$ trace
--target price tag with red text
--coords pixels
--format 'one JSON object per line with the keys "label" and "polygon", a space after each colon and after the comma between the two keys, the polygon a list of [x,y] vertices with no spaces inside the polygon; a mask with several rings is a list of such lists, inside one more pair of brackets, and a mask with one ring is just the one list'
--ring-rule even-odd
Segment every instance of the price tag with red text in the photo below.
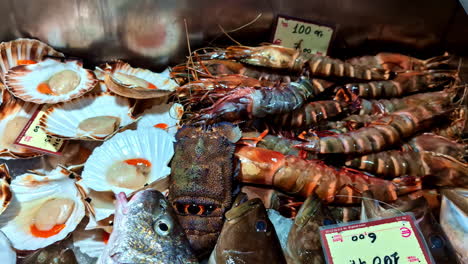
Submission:
{"label": "price tag with red text", "polygon": [[323,247],[327,263],[346,264],[434,264],[426,244],[418,228],[415,223],[414,217],[410,214],[400,216],[366,222],[357,222],[340,225],[321,227],[320,233]]}
{"label": "price tag with red text", "polygon": [[334,29],[328,26],[320,25],[300,19],[283,16],[278,16],[277,22],[272,42],[274,44],[290,48],[298,49],[303,52],[316,54],[327,55],[328,50],[333,34]]}
{"label": "price tag with red text", "polygon": [[60,155],[62,150],[64,146],[64,140],[47,134],[45,132],[39,125],[40,118],[44,115],[44,111],[49,106],[45,105],[46,106],[40,107],[36,110],[27,124],[15,141],[15,144],[28,148],[36,150],[40,152],[44,152],[49,154]]}

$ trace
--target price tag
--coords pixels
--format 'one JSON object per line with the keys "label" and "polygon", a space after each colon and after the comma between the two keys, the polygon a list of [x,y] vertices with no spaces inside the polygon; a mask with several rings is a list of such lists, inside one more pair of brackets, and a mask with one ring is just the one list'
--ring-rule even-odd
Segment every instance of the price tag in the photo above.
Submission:
{"label": "price tag", "polygon": [[45,110],[49,107],[45,104],[43,107],[36,110],[27,124],[15,141],[15,144],[38,151],[56,155],[61,155],[64,145],[64,140],[60,138],[55,137],[46,134],[44,130],[39,126],[39,122],[40,118],[45,114]]}
{"label": "price tag", "polygon": [[326,226],[322,227],[320,231],[323,248],[328,263],[345,264],[404,264],[408,263],[415,264],[434,263],[428,251],[427,246],[416,225],[412,215],[408,214],[402,216],[366,222],[350,223],[344,225]]}
{"label": "price tag", "polygon": [[294,18],[282,16],[278,16],[276,27],[272,42],[274,44],[296,49],[300,49],[303,52],[316,54],[327,55],[329,45],[333,35],[333,28]]}

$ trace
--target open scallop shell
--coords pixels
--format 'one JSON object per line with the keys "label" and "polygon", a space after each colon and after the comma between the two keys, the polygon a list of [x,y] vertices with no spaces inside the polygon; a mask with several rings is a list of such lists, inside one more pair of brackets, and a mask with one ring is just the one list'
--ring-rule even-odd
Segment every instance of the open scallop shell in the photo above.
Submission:
{"label": "open scallop shell", "polygon": [[63,57],[64,55],[46,44],[40,41],[32,39],[22,38],[7,42],[2,42],[0,45],[0,77],[3,83],[5,80],[5,76],[8,70],[16,66],[21,65],[20,63],[29,61],[33,61],[37,62],[42,60],[45,56],[49,55],[50,56]]}
{"label": "open scallop shell", "polygon": [[11,244],[8,238],[0,231],[0,259],[2,264],[15,264],[16,262],[16,253],[11,246]]}
{"label": "open scallop shell", "polygon": [[118,61],[106,64],[101,74],[97,74],[103,78],[106,85],[111,91],[122,96],[138,99],[145,99],[162,97],[166,96],[175,90],[179,86],[171,79],[161,74],[155,73],[149,70],[140,68],[132,68],[129,64],[122,61]]}
{"label": "open scallop shell", "polygon": [[[48,58],[33,65],[23,65],[17,66],[9,70],[5,77],[6,81],[5,84],[12,94],[25,101],[41,104],[45,103],[52,104],[69,101],[82,95],[91,90],[95,87],[97,80],[93,72],[83,68],[81,61],[68,59],[62,61],[57,59]],[[37,89],[40,85],[48,83],[49,81],[65,71],[70,73],[75,72],[74,76],[61,77],[56,87],[63,87],[65,84],[64,78],[67,78],[66,82],[70,85],[76,85],[74,88],[68,87],[69,91],[65,91],[60,94],[55,93],[51,94],[42,93]],[[55,88],[52,85],[50,89],[54,91]],[[75,84],[70,83],[75,81]]]}
{"label": "open scallop shell", "polygon": [[83,253],[90,257],[94,258],[98,258],[102,253],[102,252],[106,246],[108,239],[110,235],[109,233],[102,229],[98,229],[88,230],[85,229],[85,221],[83,221],[73,233],[73,243],[74,247],[79,249]]}
{"label": "open scallop shell", "polygon": [[1,164],[0,167],[0,216],[3,212],[8,206],[12,199],[12,194],[10,188],[11,176],[10,176],[8,168],[6,164]]}
{"label": "open scallop shell", "polygon": [[11,159],[30,158],[43,155],[30,149],[13,144],[16,138],[21,132],[31,118],[38,106],[34,104],[21,101],[12,97],[8,91],[3,92],[3,102],[0,106],[0,157],[3,159]]}
{"label": "open scallop shell", "polygon": [[175,135],[179,127],[179,123],[181,118],[184,113],[183,106],[177,103],[173,104],[167,104],[155,105],[151,108],[144,111],[140,120],[138,121],[137,126],[138,129],[143,129],[150,128],[154,127],[163,129],[169,132],[170,134]]}
{"label": "open scallop shell", "polygon": [[[108,191],[112,191],[116,194],[122,192],[129,194],[138,189],[144,187],[145,184],[151,184],[157,181],[165,179],[170,173],[170,169],[168,165],[174,153],[173,145],[175,138],[164,130],[148,128],[134,131],[128,130],[117,134],[112,138],[104,143],[99,147],[95,149],[85,164],[82,176],[83,182],[90,188],[98,192]],[[129,187],[125,186],[128,182],[123,181],[120,185],[109,182],[107,177],[117,176],[109,173],[110,168],[117,163],[126,161],[132,159],[143,159],[151,163],[150,170],[141,186]]]}
{"label": "open scallop shell", "polygon": [[[133,108],[131,100],[127,98],[114,95],[110,93],[100,93],[98,94],[87,94],[81,97],[66,103],[60,103],[52,106],[46,110],[40,121],[40,125],[46,133],[57,137],[69,139],[94,140],[104,140],[110,137],[117,132],[136,121],[132,114]],[[98,133],[83,130],[79,128],[80,124],[84,121],[94,117],[110,117],[119,120],[111,130],[111,133]]]}
{"label": "open scallop shell", "polygon": [[[33,250],[45,247],[57,241],[64,239],[70,232],[74,231],[77,226],[85,215],[85,207],[78,189],[75,184],[75,180],[69,177],[70,172],[60,167],[59,167],[44,176],[34,173],[27,173],[19,176],[14,179],[11,184],[11,188],[14,198],[5,212],[0,217],[0,229],[10,240],[14,248],[20,250]],[[74,203],[73,208],[69,216],[64,223],[64,227],[55,234],[51,234],[46,237],[38,237],[33,235],[32,228],[38,212],[45,203],[53,199],[63,199],[71,199]]]}

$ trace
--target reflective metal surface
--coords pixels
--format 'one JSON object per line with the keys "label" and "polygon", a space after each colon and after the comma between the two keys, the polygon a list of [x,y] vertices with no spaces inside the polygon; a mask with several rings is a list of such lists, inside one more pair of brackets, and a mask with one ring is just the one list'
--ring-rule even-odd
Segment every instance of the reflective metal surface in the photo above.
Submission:
{"label": "reflective metal surface", "polygon": [[250,22],[261,13],[262,15],[256,22],[229,34],[243,44],[253,44],[269,40],[271,28],[278,14],[293,16],[334,26],[337,30],[332,45],[332,54],[346,56],[352,54],[375,52],[382,50],[402,51],[423,56],[430,55],[448,50],[456,52],[466,52],[464,48],[468,43],[468,18],[458,0],[416,0],[410,1],[402,0],[384,1],[362,0],[298,0],[294,1],[276,0],[237,0],[217,1],[201,0],[197,1],[179,0],[42,0],[0,0],[0,39],[5,41],[20,37],[31,37],[40,39],[71,55],[83,57],[94,63],[120,58],[151,68],[159,67],[182,60],[188,53],[184,20],[185,18],[192,49],[203,46],[212,45],[234,44],[221,32],[220,25],[228,32]]}

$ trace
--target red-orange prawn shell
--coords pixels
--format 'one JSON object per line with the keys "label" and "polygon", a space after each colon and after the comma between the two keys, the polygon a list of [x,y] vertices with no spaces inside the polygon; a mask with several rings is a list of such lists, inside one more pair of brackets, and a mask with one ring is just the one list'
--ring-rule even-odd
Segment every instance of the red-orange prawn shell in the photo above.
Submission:
{"label": "red-orange prawn shell", "polygon": [[[393,182],[371,177],[358,172],[353,172],[346,170],[338,170],[328,166],[317,160],[305,160],[295,156],[287,156],[275,151],[252,147],[238,147],[235,155],[239,158],[240,164],[240,170],[239,177],[240,181],[247,183],[260,184],[273,186],[285,192],[299,196],[306,197],[314,193],[327,202],[350,204],[359,202],[361,193],[369,189],[379,200],[386,201],[392,201],[396,200],[399,193],[417,190],[420,188],[416,180],[413,186],[408,185],[402,180],[398,179],[396,184]],[[397,185],[402,183],[403,188]]]}

